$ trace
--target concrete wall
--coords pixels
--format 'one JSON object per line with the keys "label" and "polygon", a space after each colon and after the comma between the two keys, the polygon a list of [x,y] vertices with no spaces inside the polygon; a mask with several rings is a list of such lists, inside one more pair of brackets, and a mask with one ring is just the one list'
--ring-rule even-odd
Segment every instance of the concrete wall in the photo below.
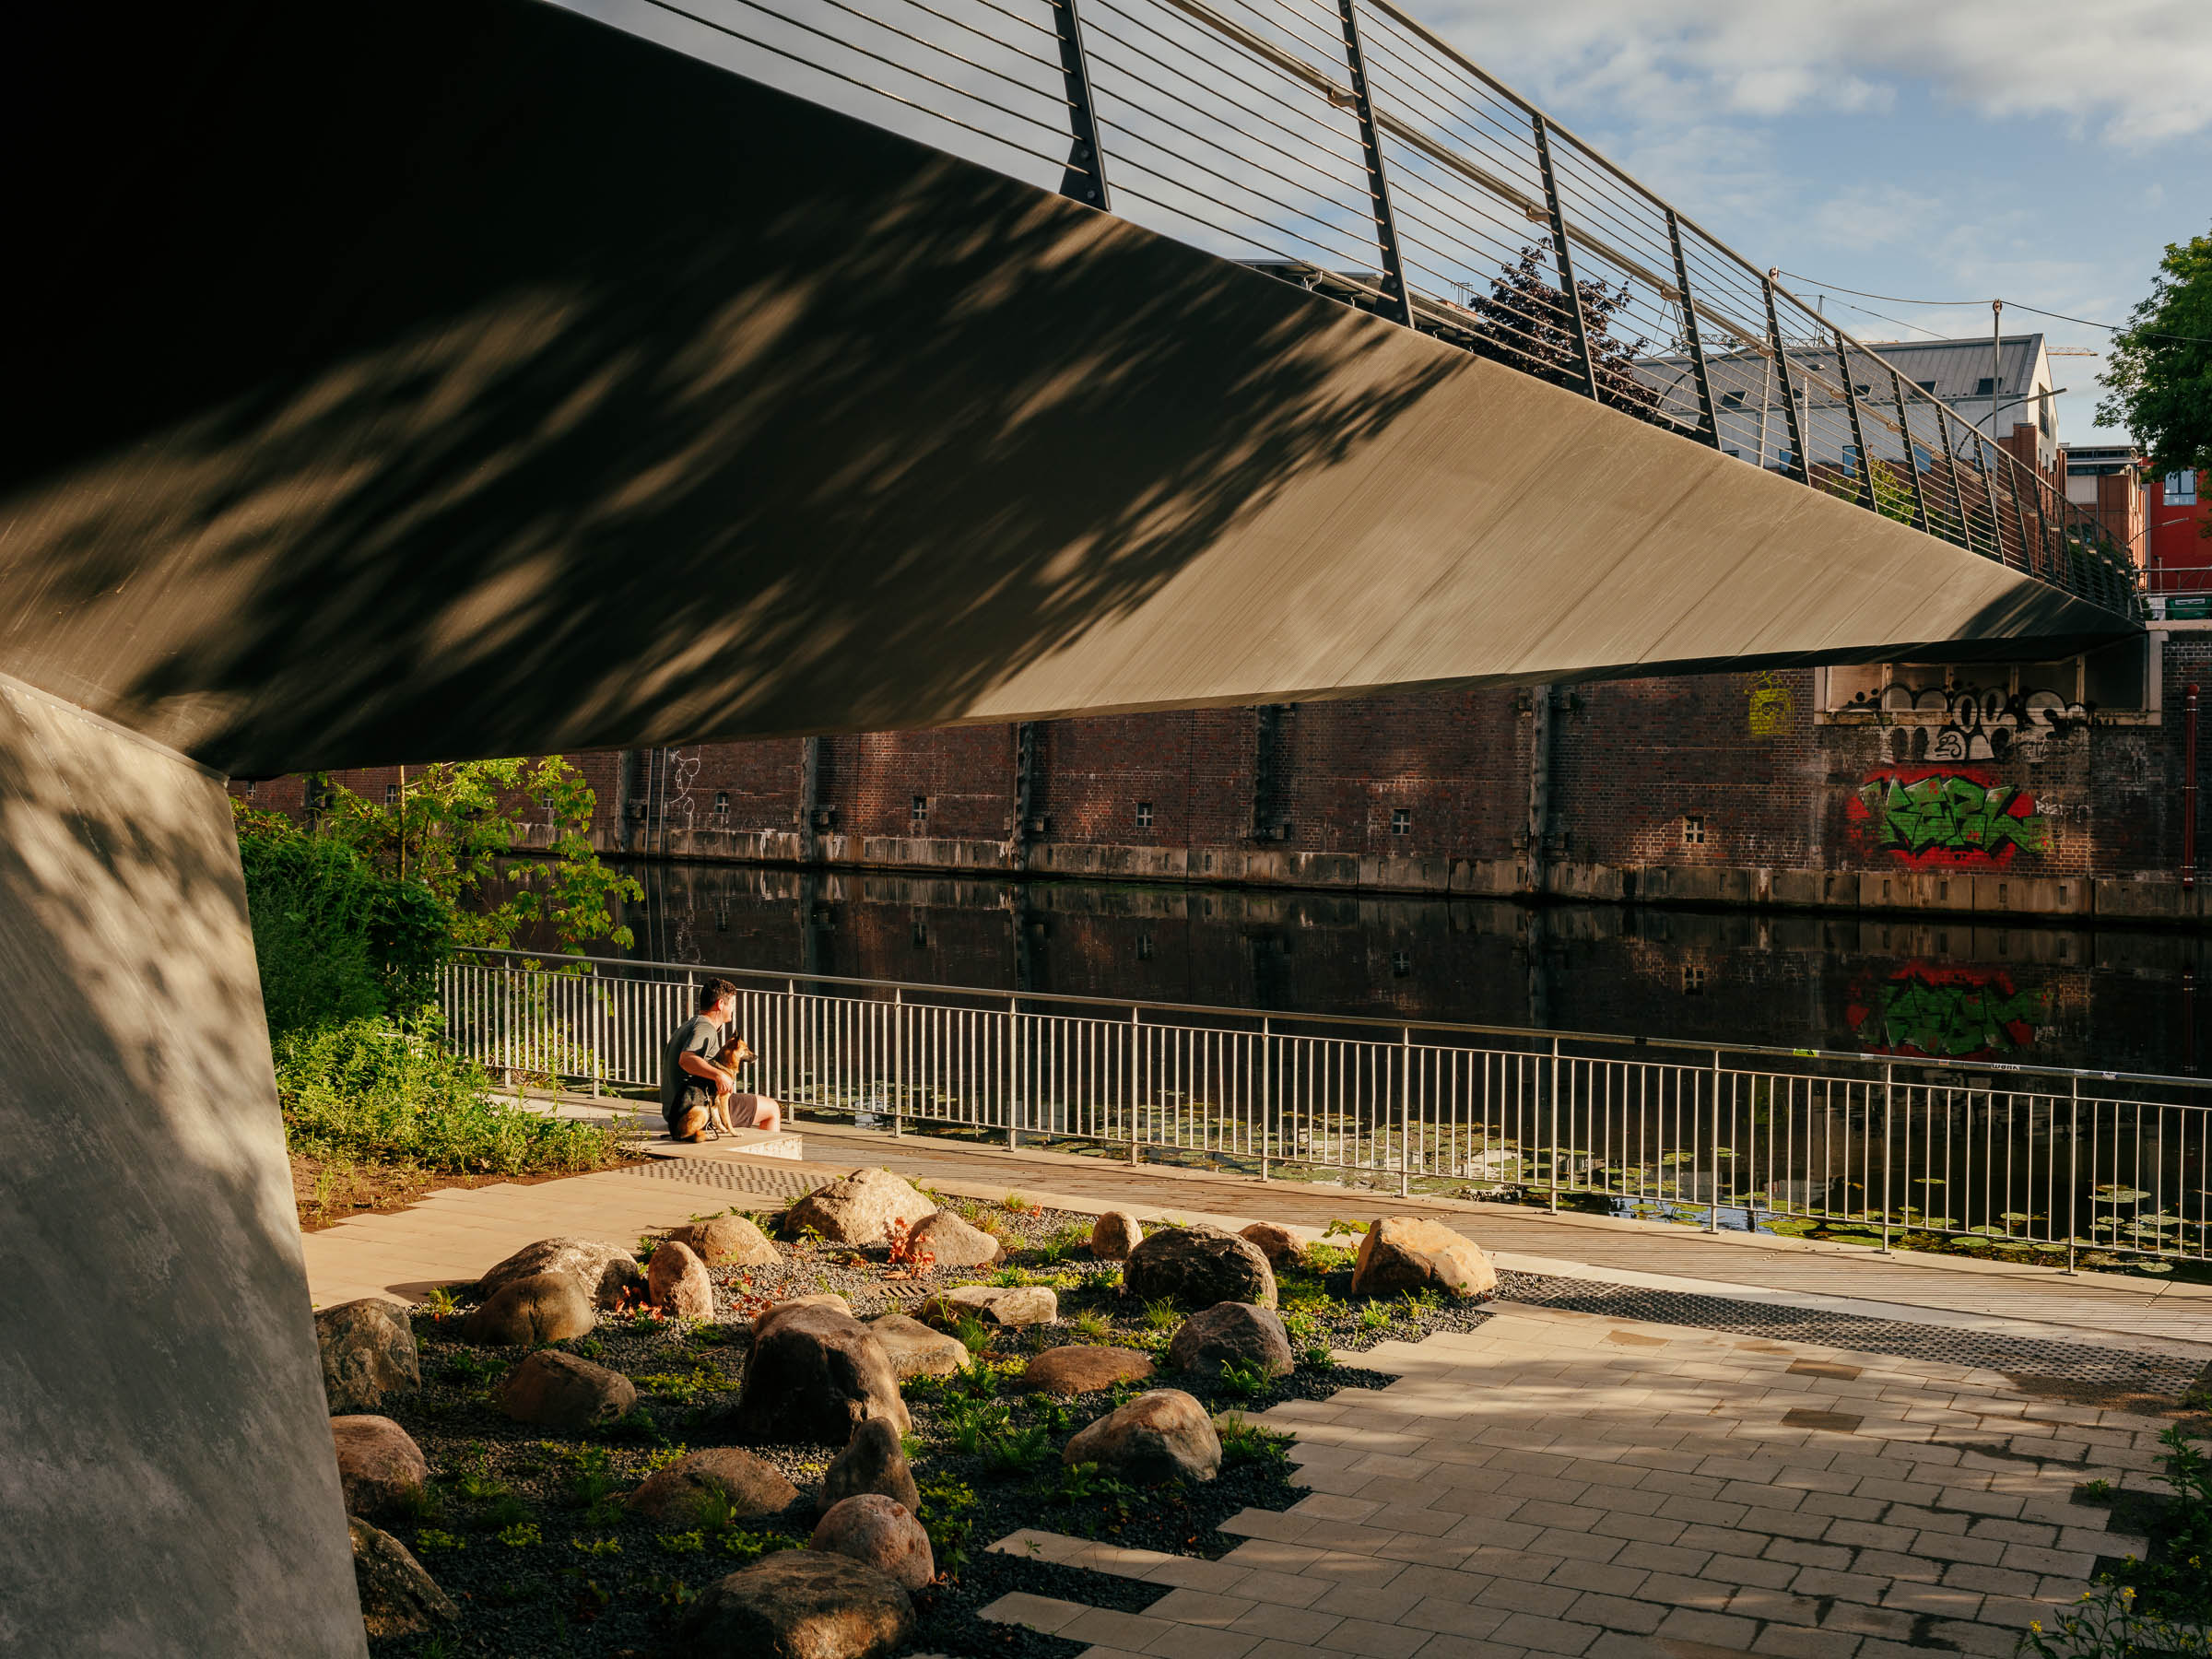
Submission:
{"label": "concrete wall", "polygon": [[0,982],[8,989],[0,1048],[0,1649],[22,1654],[349,1656],[365,1651],[229,809],[219,780],[191,762],[11,681],[0,681]]}

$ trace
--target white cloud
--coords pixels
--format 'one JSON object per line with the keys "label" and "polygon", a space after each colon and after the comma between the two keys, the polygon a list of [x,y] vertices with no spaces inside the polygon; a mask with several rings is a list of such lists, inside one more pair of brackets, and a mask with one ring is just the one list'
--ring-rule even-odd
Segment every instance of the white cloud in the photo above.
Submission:
{"label": "white cloud", "polygon": [[1882,108],[1899,81],[1920,81],[1985,115],[2049,116],[2080,124],[2119,148],[2144,149],[2212,127],[2212,29],[2202,0],[2107,0],[2090,8],[2068,0],[1783,0],[1781,4],[1717,6],[1711,0],[1589,0],[1535,7],[1521,0],[1425,0],[1418,15],[1482,63],[1528,65],[1549,90],[1580,103],[1600,98],[1629,120],[1657,121],[1715,108],[1752,116]]}

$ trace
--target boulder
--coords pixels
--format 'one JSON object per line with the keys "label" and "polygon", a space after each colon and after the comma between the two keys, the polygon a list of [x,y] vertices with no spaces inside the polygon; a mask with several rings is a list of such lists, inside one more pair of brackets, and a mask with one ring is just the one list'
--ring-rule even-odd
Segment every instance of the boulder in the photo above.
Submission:
{"label": "boulder", "polygon": [[771,1464],[737,1448],[711,1448],[688,1453],[671,1465],[654,1473],[629,1493],[625,1502],[631,1511],[654,1521],[694,1526],[703,1524],[702,1510],[726,1508],[736,1519],[781,1514],[798,1500],[798,1490]]}
{"label": "boulder", "polygon": [[676,1228],[668,1237],[689,1246],[709,1265],[751,1266],[779,1265],[782,1258],[776,1246],[750,1218],[740,1216],[722,1216]]}
{"label": "boulder", "polygon": [[564,1351],[546,1348],[528,1356],[510,1374],[498,1390],[498,1402],[504,1414],[517,1421],[567,1432],[580,1432],[626,1417],[636,1406],[637,1391],[627,1376]]}
{"label": "boulder", "polygon": [[491,1346],[535,1346],[589,1335],[596,1323],[597,1313],[593,1301],[573,1277],[560,1272],[549,1272],[508,1281],[460,1324],[459,1335],[465,1341]]}
{"label": "boulder", "polygon": [[867,1322],[868,1328],[880,1342],[900,1381],[921,1375],[942,1376],[954,1374],[969,1364],[970,1351],[958,1338],[946,1335],[903,1314],[887,1313]]}
{"label": "boulder", "polygon": [[794,1236],[809,1226],[830,1241],[858,1245],[878,1244],[887,1241],[893,1218],[910,1228],[936,1211],[935,1204],[900,1178],[883,1170],[867,1169],[808,1193],[784,1213],[783,1230]]}
{"label": "boulder", "polygon": [[933,1551],[926,1533],[911,1510],[885,1495],[870,1492],[845,1498],[827,1511],[809,1539],[808,1549],[841,1556],[873,1569],[912,1592],[925,1587],[935,1578]]}
{"label": "boulder", "polygon": [[756,1316],[752,1324],[752,1332],[756,1339],[770,1322],[791,1310],[806,1307],[827,1307],[851,1316],[852,1310],[846,1299],[840,1294],[824,1292],[801,1296],[776,1302]]}
{"label": "boulder", "polygon": [[411,1499],[424,1488],[429,1473],[426,1460],[418,1445],[401,1426],[385,1416],[348,1415],[329,1419],[347,1513],[374,1519],[404,1511]]}
{"label": "boulder", "polygon": [[826,1474],[819,1507],[824,1513],[846,1499],[865,1494],[878,1494],[901,1505],[911,1513],[919,1514],[919,1494],[898,1432],[884,1418],[872,1418],[859,1424],[846,1448],[831,1463]]}
{"label": "boulder", "polygon": [[1294,1359],[1285,1325],[1274,1310],[1241,1302],[1223,1302],[1193,1315],[1175,1332],[1168,1348],[1170,1365],[1209,1377],[1218,1377],[1227,1365],[1233,1363],[1269,1378],[1288,1374],[1294,1369]]}
{"label": "boulder", "polygon": [[367,1634],[375,1639],[419,1634],[459,1617],[459,1610],[401,1542],[359,1517],[347,1517],[358,1590]]}
{"label": "boulder", "polygon": [[914,1226],[908,1237],[916,1249],[929,1253],[935,1265],[941,1268],[969,1268],[997,1264],[1005,1255],[1005,1247],[999,1239],[972,1226],[953,1212],[940,1209]]}
{"label": "boulder", "polygon": [[1059,1395],[1072,1395],[1105,1390],[1120,1383],[1147,1380],[1155,1371],[1149,1357],[1135,1350],[1105,1346],[1065,1346],[1047,1349],[1029,1360],[1020,1382],[1027,1390]]}
{"label": "boulder", "polygon": [[819,1304],[775,1309],[758,1324],[737,1401],[721,1419],[730,1438],[745,1443],[808,1443],[845,1447],[859,1422],[884,1418],[901,1434],[912,1425],[887,1353],[871,1331],[844,1312]]}
{"label": "boulder", "polygon": [[1165,1300],[1188,1307],[1208,1307],[1222,1301],[1247,1302],[1272,1308],[1277,1304],[1277,1286],[1268,1260],[1257,1246],[1238,1236],[1210,1226],[1171,1228],[1147,1235],[1133,1250],[1124,1268],[1124,1292],[1143,1300]]}
{"label": "boulder", "polygon": [[1254,1245],[1265,1255],[1273,1268],[1279,1270],[1299,1261],[1302,1257],[1303,1246],[1288,1228],[1273,1222],[1260,1221],[1245,1226],[1238,1235]]}
{"label": "boulder", "polygon": [[1057,1318],[1056,1295],[1050,1288],[971,1286],[954,1288],[925,1299],[917,1311],[921,1320],[943,1329],[954,1328],[963,1317],[973,1317],[988,1326],[1013,1328],[1051,1322]]}
{"label": "boulder", "polygon": [[420,1384],[417,1349],[406,1308],[381,1298],[367,1298],[317,1312],[314,1321],[329,1414],[345,1415],[374,1411],[389,1395],[416,1392]]}
{"label": "boulder", "polygon": [[551,1238],[530,1243],[492,1267],[475,1286],[476,1298],[486,1301],[508,1284],[548,1273],[561,1273],[577,1281],[598,1310],[616,1308],[625,1287],[641,1287],[642,1276],[630,1245],[587,1239]]}
{"label": "boulder", "polygon": [[1491,1259],[1470,1240],[1438,1222],[1411,1217],[1392,1217],[1376,1221],[1361,1240],[1350,1288],[1354,1295],[1390,1295],[1428,1287],[1461,1298],[1479,1298],[1494,1293],[1498,1278]]}
{"label": "boulder", "polygon": [[1094,1223],[1090,1243],[1091,1253],[1096,1259],[1124,1261],[1145,1236],[1141,1227],[1134,1216],[1125,1211],[1111,1211],[1100,1215]]}
{"label": "boulder", "polygon": [[1218,1473],[1222,1453],[1218,1433],[1205,1407],[1186,1392],[1157,1389],[1144,1394],[1076,1433],[1062,1453],[1065,1465],[1095,1464],[1107,1472],[1139,1484],[1156,1484],[1179,1477],[1210,1480]]}
{"label": "boulder", "polygon": [[704,1262],[689,1245],[673,1239],[663,1241],[654,1251],[647,1268],[648,1300],[653,1307],[672,1317],[707,1321],[713,1320],[715,1309],[712,1283]]}
{"label": "boulder", "polygon": [[905,1589],[887,1575],[839,1553],[808,1549],[776,1552],[715,1583],[699,1596],[679,1624],[674,1651],[684,1659],[882,1659],[906,1643],[915,1623],[912,1604]]}

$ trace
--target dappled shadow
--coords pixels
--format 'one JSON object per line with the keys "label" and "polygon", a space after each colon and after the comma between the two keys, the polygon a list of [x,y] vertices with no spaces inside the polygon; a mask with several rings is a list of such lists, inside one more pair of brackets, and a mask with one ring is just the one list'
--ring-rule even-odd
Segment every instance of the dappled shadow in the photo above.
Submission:
{"label": "dappled shadow", "polygon": [[1336,465],[1460,365],[1433,351],[1388,376],[1349,372],[1394,333],[1266,278],[547,6],[385,7],[371,18],[234,6],[241,37],[183,85],[101,89],[93,104],[141,135],[178,104],[219,89],[224,117],[172,133],[170,170],[119,190],[45,296],[61,318],[31,371],[47,418],[31,445],[5,459],[18,509],[8,560],[45,602],[7,643],[12,669],[244,773],[394,756],[456,755],[763,731],[924,724],[959,716],[989,684],[1157,594],[1191,559],[1303,472]]}

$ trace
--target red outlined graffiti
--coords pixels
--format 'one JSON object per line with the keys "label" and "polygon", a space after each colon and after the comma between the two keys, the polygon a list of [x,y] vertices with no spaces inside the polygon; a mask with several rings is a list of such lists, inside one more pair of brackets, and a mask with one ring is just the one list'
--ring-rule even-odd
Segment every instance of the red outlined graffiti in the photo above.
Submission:
{"label": "red outlined graffiti", "polygon": [[2009,864],[2018,853],[2040,855],[2049,849],[2049,823],[2024,789],[2003,784],[1983,769],[1950,766],[1886,767],[1870,772],[1845,807],[1853,833],[1872,850],[1886,852],[1901,863],[1919,867],[1950,866],[1990,867]]}
{"label": "red outlined graffiti", "polygon": [[1951,1059],[1996,1059],[2015,1054],[2031,1046],[2050,1017],[2050,990],[2018,991],[2006,971],[1963,966],[1935,966],[1912,959],[1886,980],[1854,985],[1845,1012],[1865,1052],[1877,1054]]}

